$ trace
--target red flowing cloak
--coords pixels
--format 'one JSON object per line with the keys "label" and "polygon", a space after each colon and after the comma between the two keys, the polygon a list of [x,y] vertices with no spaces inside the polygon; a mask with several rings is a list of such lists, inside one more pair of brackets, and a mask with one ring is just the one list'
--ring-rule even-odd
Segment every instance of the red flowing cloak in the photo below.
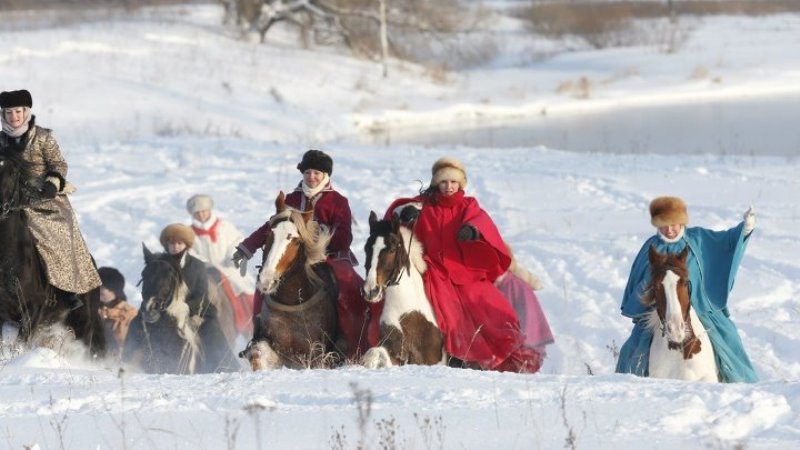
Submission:
{"label": "red flowing cloak", "polygon": [[[437,196],[435,203],[423,196],[395,201],[385,215],[389,219],[395,208],[409,202],[422,202],[423,207],[414,229],[415,236],[423,245],[428,269],[423,276],[426,292],[432,304],[439,326],[445,337],[445,349],[449,354],[465,361],[476,362],[484,369],[536,371],[540,364],[538,354],[525,352],[522,348],[524,340],[516,313],[493,283],[510,265],[511,257],[494,223],[474,198],[465,196],[462,190],[450,197]],[[459,227],[469,223],[479,231],[481,237],[475,241],[457,241]]]}

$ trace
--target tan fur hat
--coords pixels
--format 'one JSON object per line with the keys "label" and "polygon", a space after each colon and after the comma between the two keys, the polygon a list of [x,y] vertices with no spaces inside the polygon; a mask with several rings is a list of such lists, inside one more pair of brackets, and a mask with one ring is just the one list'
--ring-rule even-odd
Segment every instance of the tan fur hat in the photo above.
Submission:
{"label": "tan fur hat", "polygon": [[460,185],[461,189],[465,191],[467,184],[467,178],[465,169],[462,163],[455,158],[447,157],[442,157],[435,162],[432,167],[432,173],[431,186],[437,186],[441,181],[448,180],[457,181]]}
{"label": "tan fur hat", "polygon": [[194,239],[194,232],[189,226],[179,223],[174,223],[165,227],[162,231],[160,237],[160,241],[163,247],[167,249],[169,242],[184,242],[188,248],[192,247]]}
{"label": "tan fur hat", "polygon": [[187,200],[186,207],[189,214],[193,214],[199,211],[206,210],[212,210],[214,206],[213,199],[209,196],[205,194],[196,194],[191,197]]}
{"label": "tan fur hat", "polygon": [[664,196],[653,199],[650,205],[651,224],[656,227],[660,227],[678,224],[685,225],[689,223],[688,214],[686,205],[684,201],[677,197]]}

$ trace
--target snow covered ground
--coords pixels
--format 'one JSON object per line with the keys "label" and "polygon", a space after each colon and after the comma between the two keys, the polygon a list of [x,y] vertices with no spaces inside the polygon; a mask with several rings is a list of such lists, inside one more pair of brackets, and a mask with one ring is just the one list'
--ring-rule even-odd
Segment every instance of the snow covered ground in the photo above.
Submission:
{"label": "snow covered ground", "polygon": [[[135,287],[142,265],[141,242],[158,249],[157,234],[168,222],[189,220],[183,206],[187,197],[200,191],[214,195],[219,212],[248,233],[270,216],[278,189],[292,189],[300,176],[294,167],[305,149],[319,145],[335,157],[334,183],[349,199],[355,217],[353,250],[362,256],[369,210],[382,211],[392,199],[414,193],[435,159],[445,154],[458,156],[468,168],[469,191],[494,218],[522,262],[548,286],[538,294],[557,338],[539,375],[506,374],[428,367],[369,370],[358,368],[185,376],[160,376],[123,372],[111,361],[79,361],[40,348],[0,362],[0,444],[12,448],[436,448],[794,448],[800,440],[800,328],[800,266],[798,154],[785,156],[583,154],[531,145],[507,149],[441,146],[375,147],[357,143],[359,130],[418,125],[462,126],[480,116],[537,114],[546,105],[549,114],[711,99],[800,94],[800,16],[790,15],[754,19],[720,18],[694,22],[691,37],[678,53],[665,54],[652,47],[566,52],[544,59],[534,58],[537,48],[552,51],[563,44],[500,32],[503,53],[496,63],[449,76],[442,85],[411,64],[393,64],[387,81],[376,63],[349,58],[329,49],[298,50],[290,33],[276,34],[267,46],[234,40],[218,26],[220,11],[206,7],[151,17],[40,30],[0,32],[0,88],[32,90],[38,123],[53,128],[70,165],[69,179],[79,188],[72,198],[87,242],[99,264],[117,266],[129,280],[126,292],[135,304],[140,298]],[[615,353],[629,333],[631,323],[618,314],[621,294],[634,253],[652,232],[646,212],[649,200],[667,193],[687,199],[692,224],[721,229],[735,225],[751,203],[759,220],[730,301],[732,315],[762,381],[754,385],[713,385],[614,375]],[[555,92],[558,84],[585,76],[596,81],[588,101]],[[691,77],[701,65],[714,76]]]}

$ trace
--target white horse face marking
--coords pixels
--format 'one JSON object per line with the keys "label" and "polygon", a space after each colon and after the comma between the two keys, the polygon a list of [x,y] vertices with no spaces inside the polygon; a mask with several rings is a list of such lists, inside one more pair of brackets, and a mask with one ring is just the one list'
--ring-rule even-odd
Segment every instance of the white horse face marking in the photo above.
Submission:
{"label": "white horse face marking", "polygon": [[290,247],[299,245],[300,236],[296,227],[290,220],[284,220],[276,224],[272,229],[272,241],[263,265],[259,279],[261,290],[267,293],[274,293],[278,286],[281,277],[287,268],[287,264],[284,260]]}
{"label": "white horse face marking", "polygon": [[363,288],[364,297],[368,302],[375,303],[381,300],[383,296],[383,286],[378,281],[378,267],[381,253],[383,252],[386,247],[385,239],[381,236],[378,236],[372,246],[372,251]]}
{"label": "white horse face marking", "polygon": [[666,301],[666,309],[662,318],[664,325],[664,331],[669,341],[678,343],[683,342],[686,337],[686,326],[685,313],[680,301],[678,294],[678,284],[681,278],[671,270],[667,270],[664,277],[662,284]]}

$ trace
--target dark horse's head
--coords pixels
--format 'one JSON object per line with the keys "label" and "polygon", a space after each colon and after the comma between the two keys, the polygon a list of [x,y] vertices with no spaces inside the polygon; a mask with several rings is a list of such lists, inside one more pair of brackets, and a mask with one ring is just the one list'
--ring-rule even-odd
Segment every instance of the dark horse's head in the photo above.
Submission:
{"label": "dark horse's head", "polygon": [[13,148],[9,147],[0,152],[0,220],[6,219],[11,213],[20,209],[28,205],[34,197],[35,193],[26,182],[31,178],[30,173],[30,164],[22,157],[22,153]]}
{"label": "dark horse's head", "polygon": [[[179,258],[167,253],[153,253],[143,244],[145,266],[142,272],[142,304],[140,308],[143,320],[148,323],[154,323],[161,319],[162,313],[167,313],[173,317],[188,316],[188,307],[185,302],[187,287],[182,277]],[[179,310],[186,307],[186,311]]]}

